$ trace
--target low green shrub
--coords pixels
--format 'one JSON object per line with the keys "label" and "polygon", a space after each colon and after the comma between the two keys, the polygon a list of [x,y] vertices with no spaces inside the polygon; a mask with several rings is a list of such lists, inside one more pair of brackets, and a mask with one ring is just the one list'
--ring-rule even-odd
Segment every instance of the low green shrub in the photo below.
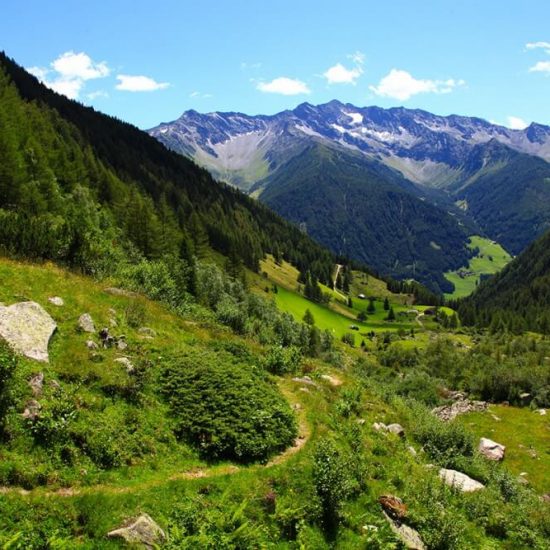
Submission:
{"label": "low green shrub", "polygon": [[161,380],[162,392],[170,407],[175,420],[177,435],[196,446],[206,458],[215,460],[227,458],[243,462],[263,460],[291,444],[297,434],[296,422],[291,409],[278,390],[260,371],[248,365],[236,364],[226,359],[220,354],[193,350],[184,355],[171,359],[165,366]]}

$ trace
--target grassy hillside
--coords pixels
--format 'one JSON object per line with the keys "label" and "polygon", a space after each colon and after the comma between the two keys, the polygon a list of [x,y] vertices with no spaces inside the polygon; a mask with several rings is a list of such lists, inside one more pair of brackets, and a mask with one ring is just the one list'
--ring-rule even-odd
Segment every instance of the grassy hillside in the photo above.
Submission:
{"label": "grassy hillside", "polygon": [[[105,535],[141,513],[148,513],[166,532],[165,548],[391,548],[399,543],[381,512],[378,497],[386,493],[400,496],[407,505],[406,523],[418,530],[428,548],[543,548],[550,529],[550,512],[531,489],[517,484],[504,466],[484,462],[472,452],[476,442],[466,429],[437,422],[427,410],[442,401],[435,390],[442,376],[450,383],[453,368],[477,364],[474,354],[434,335],[425,351],[401,349],[398,340],[370,353],[338,345],[331,355],[293,359],[280,356],[280,348],[262,344],[255,338],[238,336],[217,322],[209,309],[198,308],[179,314],[140,295],[109,290],[114,281],[96,282],[49,265],[31,265],[0,259],[0,300],[6,304],[32,299],[43,305],[59,325],[51,343],[49,365],[17,357],[17,367],[7,380],[11,405],[6,415],[0,447],[0,543],[7,548],[120,548],[122,543]],[[272,455],[252,462],[204,455],[230,426],[240,433],[269,405],[255,391],[280,399],[276,415],[259,416],[263,423],[292,409],[298,438],[272,450]],[[483,494],[463,495],[443,486],[429,462],[461,469],[488,485]],[[107,326],[114,337],[124,334],[128,348],[88,349],[86,340],[102,343],[98,335],[77,331],[78,316],[90,312],[98,327]],[[234,387],[233,398],[220,400],[212,438],[197,444],[191,436],[197,427],[204,429],[201,404]],[[373,422],[399,422],[406,429],[404,438],[374,430]],[[31,422],[20,415],[32,398],[42,405],[37,418]],[[42,393],[33,397],[28,381],[39,372],[44,374]],[[254,452],[263,447],[262,432],[270,441],[274,431],[255,428]],[[132,374],[114,360],[124,354],[137,368]],[[251,404],[256,412],[232,417],[233,412]],[[64,306],[56,306],[47,300],[52,296],[63,297]],[[4,370],[9,353],[2,347],[0,365]],[[192,407],[199,407],[191,418],[185,413]],[[548,464],[540,461],[541,479]],[[213,378],[201,378],[205,372],[217,373]],[[254,379],[254,386],[246,386],[247,377]],[[533,480],[534,489],[545,487]],[[191,431],[182,433],[182,423]]]}
{"label": "grassy hillside", "polygon": [[475,251],[475,255],[470,259],[468,265],[460,269],[451,272],[445,273],[445,277],[454,285],[454,292],[445,294],[447,298],[461,298],[469,295],[476,289],[483,275],[492,275],[498,272],[507,265],[512,258],[500,244],[485,238],[473,235],[469,240],[469,248]]}

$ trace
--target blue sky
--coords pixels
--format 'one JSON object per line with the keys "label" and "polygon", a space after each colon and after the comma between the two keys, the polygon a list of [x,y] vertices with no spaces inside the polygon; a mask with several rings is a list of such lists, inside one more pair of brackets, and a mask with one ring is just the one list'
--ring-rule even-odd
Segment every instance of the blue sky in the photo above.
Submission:
{"label": "blue sky", "polygon": [[550,125],[550,2],[546,0],[411,0],[359,1],[251,0],[171,1],[115,0],[73,1],[3,0],[0,24],[0,48],[26,68],[30,68],[50,86],[97,109],[146,128],[177,118],[183,111],[192,108],[205,113],[216,110],[271,114],[306,101],[316,104],[335,99],[359,105],[403,106],[424,109],[440,114],[476,115],[506,125],[518,126],[534,121]]}

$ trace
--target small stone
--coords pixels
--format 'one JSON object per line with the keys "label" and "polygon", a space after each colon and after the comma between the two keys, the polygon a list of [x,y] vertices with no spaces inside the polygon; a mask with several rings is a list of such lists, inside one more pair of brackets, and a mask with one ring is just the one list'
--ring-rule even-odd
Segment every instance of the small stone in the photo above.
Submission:
{"label": "small stone", "polygon": [[138,330],[138,334],[142,335],[143,336],[154,337],[156,336],[156,332],[152,329],[148,327],[140,327]]}
{"label": "small stone", "polygon": [[155,521],[147,514],[142,514],[127,525],[114,530],[106,535],[111,538],[121,538],[129,544],[139,544],[143,545],[148,549],[152,549],[158,547],[166,538],[165,533]]}
{"label": "small stone", "polygon": [[23,418],[33,421],[37,419],[39,416],[41,408],[42,408],[39,402],[34,399],[32,399],[27,402],[23,413],[22,414]]}
{"label": "small stone", "polygon": [[407,449],[410,454],[414,457],[418,456],[417,455],[417,452],[414,447],[410,446],[408,446]]}
{"label": "small stone", "polygon": [[99,347],[97,343],[91,340],[87,340],[86,343],[86,347],[90,350],[97,350]]}
{"label": "small stone", "polygon": [[505,446],[502,445],[487,438],[481,438],[478,448],[478,452],[486,458],[490,460],[500,461],[504,458],[505,450]]}
{"label": "small stone", "polygon": [[356,422],[358,425],[362,426],[366,424],[366,419],[360,418],[361,419],[357,419]]}
{"label": "small stone", "polygon": [[95,325],[92,318],[89,313],[84,313],[79,317],[78,324],[79,327],[83,332],[94,333],[96,332]]}
{"label": "small stone", "polygon": [[126,368],[127,373],[131,373],[134,372],[135,368],[129,358],[125,357],[119,357],[121,358],[116,358],[115,361],[116,362],[122,365]]}
{"label": "small stone", "polygon": [[38,397],[42,394],[44,378],[44,373],[40,372],[31,377],[29,381],[29,385],[31,388],[34,397]]}
{"label": "small stone", "polygon": [[375,422],[373,425],[374,430],[379,431],[385,431],[387,430],[387,426],[383,423]]}
{"label": "small stone", "polygon": [[544,416],[548,413],[547,412],[546,409],[537,409],[536,411],[539,415]]}
{"label": "small stone", "polygon": [[387,431],[396,435],[400,437],[404,437],[405,433],[404,429],[401,425],[396,423],[389,424],[386,428]]}
{"label": "small stone", "polygon": [[118,339],[117,342],[117,349],[122,351],[127,349],[128,348],[128,344],[123,340],[122,339]]}
{"label": "small stone", "polygon": [[64,305],[64,301],[61,297],[55,296],[51,297],[49,297],[48,300],[50,303],[56,306],[60,307]]}

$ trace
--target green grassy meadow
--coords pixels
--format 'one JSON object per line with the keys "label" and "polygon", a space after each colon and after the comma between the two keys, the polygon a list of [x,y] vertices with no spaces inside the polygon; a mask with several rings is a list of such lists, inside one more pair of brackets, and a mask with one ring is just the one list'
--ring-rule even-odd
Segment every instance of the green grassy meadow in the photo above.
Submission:
{"label": "green grassy meadow", "polygon": [[486,413],[472,413],[458,417],[458,421],[479,437],[486,437],[506,446],[505,457],[503,463],[511,472],[518,476],[522,473],[526,473],[525,478],[536,490],[542,493],[550,492],[550,478],[548,474],[550,467],[550,416],[546,415],[542,416],[528,408],[522,408],[500,405],[491,405]]}
{"label": "green grassy meadow", "polygon": [[[470,238],[469,249],[479,248],[478,254],[471,259],[468,266],[459,270],[445,273],[445,278],[454,284],[455,288],[454,292],[446,295],[449,298],[459,298],[467,296],[474,291],[482,275],[498,273],[512,258],[501,245],[490,240],[479,236],[472,236]],[[472,272],[472,275],[461,277],[458,273],[463,270]]]}

